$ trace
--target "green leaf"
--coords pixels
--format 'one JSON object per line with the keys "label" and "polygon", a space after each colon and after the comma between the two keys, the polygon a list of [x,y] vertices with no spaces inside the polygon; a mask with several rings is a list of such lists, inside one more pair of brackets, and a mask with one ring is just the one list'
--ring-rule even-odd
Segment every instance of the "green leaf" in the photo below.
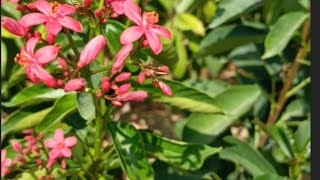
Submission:
{"label": "green leaf", "polygon": [[194,33],[198,35],[204,36],[205,34],[205,28],[201,20],[197,17],[190,13],[182,13],[184,14],[179,14],[176,16],[175,17],[173,21],[176,27],[181,30],[183,31],[187,31],[191,30]]}
{"label": "green leaf", "polygon": [[174,96],[170,97],[163,95],[159,90],[158,92],[160,93],[161,97],[155,99],[156,101],[166,103],[172,106],[174,106],[178,108],[188,110],[192,112],[216,113],[222,112],[221,111],[221,110],[216,104],[215,100],[206,94],[199,91],[193,88],[189,87],[186,86],[181,83],[173,81],[167,81],[166,79],[165,83],[172,89],[173,95]]}
{"label": "green leaf", "polygon": [[252,85],[243,85],[241,86],[235,86],[228,89],[217,95],[214,99],[221,109],[225,114],[216,114],[196,113],[192,113],[187,119],[187,123],[183,132],[183,140],[191,142],[196,142],[203,143],[207,144],[212,142],[216,137],[222,133],[236,120],[249,111],[260,95],[260,90],[258,86]]}
{"label": "green leaf", "polygon": [[173,2],[174,1],[162,0],[158,0],[158,1],[166,10],[167,11],[169,12],[167,13],[172,13],[174,7]]}
{"label": "green leaf", "polygon": [[43,121],[36,127],[36,131],[39,132],[45,132],[49,130],[52,127],[62,121],[64,117],[65,117],[72,112],[76,110],[77,106],[76,95],[75,93],[69,93],[71,94],[66,94],[66,95],[58,99],[55,104],[51,111],[45,116]]}
{"label": "green leaf", "polygon": [[57,90],[49,88],[42,84],[38,84],[24,89],[17,94],[8,102],[2,102],[2,105],[6,107],[25,106],[33,104],[38,104],[42,102],[47,101],[53,100],[62,96],[66,94],[65,93],[62,89],[57,89]]}
{"label": "green leaf", "polygon": [[279,176],[276,174],[265,174],[263,175],[257,176],[253,179],[256,180],[287,180],[287,178]]}
{"label": "green leaf", "polygon": [[156,55],[152,52],[150,48],[146,49],[143,49],[146,53],[154,59],[165,65],[169,66],[170,68],[174,66],[177,62],[179,58],[178,56],[177,49],[171,44],[165,44],[164,43],[162,52],[158,55]]}
{"label": "green leaf", "polygon": [[311,131],[311,127],[310,120],[308,120],[301,122],[301,123],[298,128],[298,129],[294,134],[295,145],[297,149],[298,152],[300,152],[304,151],[310,141]]}
{"label": "green leaf", "polygon": [[36,112],[34,107],[27,107],[17,111],[8,117],[8,118],[1,126],[1,136],[5,136],[7,134],[11,132],[19,132],[19,131],[33,127],[42,121],[43,119],[51,109],[51,107]]}
{"label": "green leaf", "polygon": [[270,31],[266,37],[265,42],[265,52],[263,56],[262,55],[262,59],[265,59],[270,58],[282,52],[285,48],[294,34],[294,33],[303,23],[308,17],[308,14],[307,14],[303,12],[291,12],[286,14],[285,14],[279,18]]}
{"label": "green leaf", "polygon": [[112,136],[113,142],[116,148],[117,153],[121,162],[123,168],[126,174],[130,180],[154,180],[154,172],[146,157],[144,149],[143,140],[139,132],[133,126],[126,122],[114,122],[108,124],[108,127]]}
{"label": "green leaf", "polygon": [[279,146],[282,151],[288,158],[292,159],[294,155],[293,154],[289,140],[286,136],[284,132],[282,130],[275,126],[270,126],[272,127],[267,127],[268,131],[273,139],[274,139]]}
{"label": "green leaf", "polygon": [[140,131],[141,134],[144,140],[144,144],[146,152],[154,156],[160,160],[165,162],[176,167],[186,170],[196,170],[201,168],[203,164],[205,159],[210,156],[219,152],[222,148],[214,148],[206,145],[200,144],[193,144],[180,141],[171,140],[150,132],[144,131]]}
{"label": "green leaf", "polygon": [[195,1],[196,0],[180,0],[180,1],[176,7],[176,10],[178,14],[183,13],[188,10]]}
{"label": "green leaf", "polygon": [[183,78],[187,70],[188,62],[188,57],[187,50],[183,43],[183,38],[182,33],[177,33],[175,37],[175,43],[178,56],[178,60],[174,66],[173,72],[172,73],[174,77],[174,78],[179,79]]}
{"label": "green leaf", "polygon": [[239,164],[246,169],[249,173],[255,177],[258,176],[266,174],[277,174],[277,173],[273,166],[257,151],[248,145],[230,136],[223,138],[226,143],[230,144],[230,146],[224,147],[224,148],[220,153],[220,158],[231,161],[237,164]]}
{"label": "green leaf", "polygon": [[6,74],[7,58],[7,49],[5,44],[2,40],[1,42],[1,77],[4,78]]}
{"label": "green leaf", "polygon": [[200,46],[200,50],[198,54],[198,56],[204,56],[218,54],[226,52],[238,46],[244,45],[250,43],[256,43],[263,42],[263,41],[265,37],[266,33],[264,30],[238,25],[232,24],[234,25],[229,25],[218,27],[217,29],[213,30],[208,34],[206,36],[201,42]]}
{"label": "green leaf", "polygon": [[95,117],[95,106],[93,100],[92,94],[84,92],[82,93],[77,94],[77,105],[80,115],[86,120],[90,121],[94,119]]}
{"label": "green leaf", "polygon": [[112,20],[108,20],[108,21],[105,27],[104,33],[108,43],[108,45],[107,45],[111,52],[111,53],[115,55],[119,51],[122,46],[120,42],[120,36],[121,34],[125,29],[124,25],[120,23],[117,21]]}
{"label": "green leaf", "polygon": [[208,95],[213,98],[230,88],[230,85],[223,81],[217,80],[196,80],[189,79],[185,81],[184,80],[183,84],[191,88],[193,88]]}
{"label": "green leaf", "polygon": [[230,0],[222,0],[218,5],[218,7],[216,15],[212,21],[209,25],[209,28],[215,28],[219,26],[224,23],[228,22],[239,17],[243,14],[255,9],[260,6],[266,1],[264,0],[236,0],[238,1]]}
{"label": "green leaf", "polygon": [[12,87],[20,83],[26,78],[25,71],[25,70],[22,66],[16,65],[15,66],[14,64],[13,69],[9,77],[8,83],[9,81],[9,87]]}
{"label": "green leaf", "polygon": [[306,9],[308,9],[310,6],[310,1],[308,0],[298,0],[299,4],[300,4]]}

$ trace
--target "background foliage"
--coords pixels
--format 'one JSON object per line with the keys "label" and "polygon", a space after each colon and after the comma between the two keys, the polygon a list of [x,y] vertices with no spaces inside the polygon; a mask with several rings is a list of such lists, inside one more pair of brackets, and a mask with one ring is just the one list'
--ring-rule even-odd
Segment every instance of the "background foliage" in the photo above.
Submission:
{"label": "background foliage", "polygon": [[[151,58],[169,66],[172,76],[164,80],[173,90],[174,97],[164,96],[158,89],[154,89],[151,84],[135,86],[136,89],[148,90],[151,94],[148,103],[159,102],[171,107],[169,112],[182,111],[185,117],[172,127],[175,132],[175,140],[166,138],[151,131],[139,130],[127,122],[115,122],[107,125],[116,148],[105,153],[117,152],[114,157],[104,162],[110,175],[119,176],[122,166],[129,179],[252,179],[256,180],[273,179],[293,179],[310,178],[310,62],[309,58],[310,44],[309,34],[310,24],[310,2],[306,0],[179,0],[140,0],[139,5],[146,11],[157,11],[160,16],[160,23],[165,25],[173,34],[173,41],[163,40],[165,50],[158,56],[154,56],[151,51],[145,50],[139,53],[139,57],[146,60]],[[26,81],[23,68],[13,62],[14,56],[22,46],[22,39],[15,37],[2,28],[1,43],[1,95],[2,129],[1,133],[2,147],[10,149],[8,145],[10,139],[18,138],[22,129],[34,128],[39,132],[52,132],[58,127],[62,127],[93,145],[93,140],[86,137],[93,133],[86,127],[95,116],[94,106],[88,106],[91,97],[84,94],[66,94],[61,90],[49,89],[42,85],[33,85]],[[119,36],[128,24],[110,20],[102,30],[107,39],[109,51],[114,55],[120,49]],[[7,2],[2,8],[2,15],[18,18],[22,15],[18,11],[13,11],[14,5]],[[83,155],[83,146],[80,142],[74,153],[74,162],[89,161]],[[74,36],[79,47],[83,47],[85,36]],[[63,34],[57,38],[58,43],[68,43]],[[58,64],[51,64],[49,70],[54,68]],[[156,159],[149,163],[151,157]]]}

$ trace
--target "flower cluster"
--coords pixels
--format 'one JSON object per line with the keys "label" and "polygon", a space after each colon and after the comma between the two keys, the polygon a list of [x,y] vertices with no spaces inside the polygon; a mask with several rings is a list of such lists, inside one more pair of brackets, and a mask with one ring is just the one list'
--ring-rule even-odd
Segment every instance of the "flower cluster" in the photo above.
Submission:
{"label": "flower cluster", "polygon": [[[126,63],[127,59],[132,57],[137,51],[143,48],[150,48],[156,56],[162,51],[162,44],[160,40],[160,36],[171,39],[171,34],[167,29],[157,24],[159,20],[159,15],[155,12],[142,12],[139,6],[132,0],[104,0],[104,6],[100,9],[91,9],[91,0],[84,0],[83,4],[77,5],[63,4],[58,1],[39,0],[31,3],[25,3],[21,1],[11,1],[17,4],[17,9],[25,14],[21,19],[15,20],[5,16],[2,20],[2,26],[12,34],[26,38],[26,43],[15,57],[15,62],[25,67],[25,72],[29,80],[34,83],[44,83],[47,87],[54,88],[63,88],[66,92],[75,91],[79,93],[85,91],[96,93],[97,97],[103,98],[109,101],[116,106],[121,106],[123,102],[136,101],[142,101],[147,98],[147,92],[141,91],[130,91],[131,87],[131,83],[130,79],[132,74],[128,72],[122,72]],[[99,28],[102,24],[107,23],[109,18],[116,18],[123,15],[133,22],[135,25],[128,28],[120,35],[120,42],[123,46],[115,56],[114,60],[109,69],[105,68],[104,76],[98,89],[94,89],[87,81],[91,74],[90,68],[86,68],[106,49],[107,41],[104,35],[96,33],[92,36],[89,36],[89,40],[80,53],[72,39],[72,33],[83,33],[84,29],[80,20],[77,19],[72,15],[77,14],[88,16],[91,25],[95,28]],[[156,76],[169,74],[169,68],[165,66],[155,66],[151,64],[146,64],[140,61],[132,59],[131,63],[138,66],[141,70],[138,79],[138,83],[143,84],[145,78],[151,78],[154,87],[161,89],[164,94],[171,96],[172,92],[169,86],[158,80]],[[56,43],[56,38],[60,33],[65,33],[74,52],[74,56],[67,56],[63,55],[62,50],[66,47]],[[47,71],[45,67],[55,61],[59,63],[58,69],[51,72]],[[34,31],[35,28],[44,24],[46,32],[45,39],[40,32]],[[103,66],[108,66],[108,63],[104,63]]]}
{"label": "flower cluster", "polygon": [[[62,129],[57,129],[54,134],[55,137],[44,140],[44,135],[41,133],[37,134],[32,130],[27,130],[23,131],[24,137],[24,141],[12,141],[11,146],[16,155],[14,159],[6,158],[7,150],[1,150],[1,175],[2,177],[14,171],[20,167],[31,163],[36,165],[39,170],[45,168],[48,170],[52,168],[55,163],[59,160],[60,162],[60,168],[65,169],[67,165],[65,159],[67,158],[71,158],[72,154],[70,148],[73,148],[76,144],[78,140],[74,137],[70,137],[64,138],[64,133]],[[48,149],[51,151],[48,154]]]}

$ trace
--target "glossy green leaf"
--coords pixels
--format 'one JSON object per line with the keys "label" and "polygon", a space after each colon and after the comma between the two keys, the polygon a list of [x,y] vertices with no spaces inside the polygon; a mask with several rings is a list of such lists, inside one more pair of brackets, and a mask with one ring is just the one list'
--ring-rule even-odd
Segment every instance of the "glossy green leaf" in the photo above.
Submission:
{"label": "glossy green leaf", "polygon": [[284,50],[287,45],[294,34],[294,33],[303,23],[308,17],[308,14],[307,14],[303,12],[291,12],[286,14],[285,14],[279,18],[270,31],[266,37],[265,42],[265,51],[263,56],[261,57],[264,59],[270,58],[278,54]]}
{"label": "glossy green leaf", "polygon": [[107,25],[106,23],[104,33],[107,40],[108,44],[107,46],[114,55],[119,51],[122,46],[120,42],[120,36],[122,32],[123,32],[125,28],[123,24],[122,24],[117,21],[112,20],[108,20]]}
{"label": "glossy green leaf", "polygon": [[206,94],[199,91],[193,88],[189,87],[186,86],[181,83],[173,81],[165,81],[166,84],[172,89],[173,95],[172,97],[166,96],[159,92],[161,95],[161,97],[157,98],[156,101],[166,103],[172,106],[174,106],[178,108],[188,110],[192,112],[216,113],[217,113],[221,112],[221,110],[216,104],[215,100]]}
{"label": "glossy green leaf", "polygon": [[8,83],[9,81],[9,87],[12,87],[20,83],[25,79],[26,79],[25,70],[25,68],[19,65],[15,65],[14,67],[13,65],[13,69],[9,77]]}
{"label": "glossy green leaf", "polygon": [[163,48],[162,52],[158,55],[156,55],[150,50],[152,49],[145,49],[145,52],[154,59],[165,65],[169,66],[171,68],[176,64],[179,58],[178,55],[176,47],[171,44],[165,44],[164,43]]}
{"label": "glossy green leaf", "polygon": [[204,36],[205,34],[205,28],[201,20],[197,17],[190,13],[184,13],[176,16],[173,21],[176,27],[181,30],[184,31],[189,31],[189,30],[198,35]]}
{"label": "glossy green leaf", "polygon": [[154,172],[146,157],[142,138],[139,132],[133,126],[126,122],[115,122],[113,123],[109,123],[108,126],[110,132],[112,136],[113,142],[116,148],[117,153],[121,162],[123,168],[126,174],[130,180],[154,180]]}
{"label": "glossy green leaf", "polygon": [[230,88],[230,85],[224,82],[225,81],[215,80],[206,80],[200,81],[202,80],[195,80],[189,79],[185,81],[184,80],[183,84],[191,88],[193,88],[208,95],[213,98]]}
{"label": "glossy green leaf", "polygon": [[310,141],[311,131],[311,127],[310,120],[306,120],[306,121],[301,122],[297,130],[294,134],[295,145],[297,149],[298,152],[300,152],[304,151]]}
{"label": "glossy green leaf", "polygon": [[272,127],[267,127],[268,131],[271,136],[276,142],[279,146],[282,151],[288,158],[292,159],[294,155],[292,150],[291,145],[288,138],[287,138],[285,134],[282,130],[275,126],[270,126]]}
{"label": "glossy green leaf", "polygon": [[25,106],[33,104],[38,104],[42,102],[47,101],[53,100],[62,96],[66,94],[65,93],[62,89],[53,89],[49,88],[42,84],[38,84],[24,89],[18,93],[8,102],[2,102],[1,104],[6,107]]}
{"label": "glossy green leaf", "polygon": [[1,42],[1,77],[4,78],[6,74],[7,58],[7,48],[4,42],[2,40]]}
{"label": "glossy green leaf", "polygon": [[265,174],[263,175],[262,175],[254,177],[254,180],[287,180],[287,178],[279,176],[280,175],[274,174]]}
{"label": "glossy green leaf", "polygon": [[177,62],[174,66],[172,73],[174,77],[174,78],[179,79],[183,78],[183,77],[187,71],[188,61],[188,56],[186,47],[184,45],[183,41],[183,37],[182,33],[177,33],[175,39],[176,37],[175,43],[178,56],[178,58],[179,58]]}
{"label": "glossy green leaf", "polygon": [[90,93],[83,92],[78,94],[77,95],[77,106],[80,114],[84,119],[89,121],[94,119],[95,117],[95,111],[96,113],[95,106],[93,100],[92,94]]}
{"label": "glossy green leaf", "polygon": [[207,144],[213,141],[216,137],[222,133],[236,120],[249,111],[257,100],[260,95],[260,90],[258,86],[254,85],[244,85],[240,86],[236,86],[229,88],[213,98],[219,106],[218,107],[226,114],[192,113],[187,119],[187,123],[183,132],[183,140],[191,142],[196,142],[203,143]]}
{"label": "glossy green leaf", "polygon": [[224,148],[220,153],[220,158],[231,161],[235,163],[239,164],[245,168],[249,173],[255,177],[258,176],[266,174],[277,174],[276,170],[274,168],[259,152],[248,145],[230,136],[226,136],[228,137],[223,138],[226,143],[230,145],[231,146],[224,147]]}
{"label": "glossy green leaf", "polygon": [[219,152],[222,148],[216,148],[201,144],[193,144],[180,141],[171,140],[160,136],[160,135],[156,134],[146,131],[141,131],[142,136],[144,140],[144,144],[146,152],[151,155],[162,161],[179,168],[186,170],[196,170],[201,168],[206,158],[210,156]]}
{"label": "glossy green leaf", "polygon": [[56,125],[60,122],[69,114],[77,109],[76,93],[71,93],[70,94],[66,94],[66,95],[58,99],[55,104],[51,111],[45,116],[43,121],[36,127],[37,132],[45,132],[49,130],[52,127]]}
{"label": "glossy green leaf", "polygon": [[198,54],[198,56],[204,56],[218,54],[223,53],[229,51],[238,46],[244,45],[250,43],[254,43],[263,42],[263,41],[265,37],[266,33],[264,30],[238,25],[232,24],[234,25],[230,25],[222,26],[209,32],[201,42],[200,46],[200,50]]}
{"label": "glossy green leaf", "polygon": [[14,113],[10,115],[6,121],[1,125],[1,136],[3,136],[11,132],[18,132],[22,130],[34,127],[36,125],[41,122],[51,109],[52,108],[47,108],[36,112],[34,107],[27,107],[22,109],[21,109]]}
{"label": "glossy green leaf", "polygon": [[222,0],[218,5],[218,7],[216,15],[212,21],[209,26],[209,28],[215,28],[219,26],[224,23],[228,22],[239,17],[243,14],[255,9],[261,6],[266,1],[264,0],[236,0],[238,1],[230,0]]}

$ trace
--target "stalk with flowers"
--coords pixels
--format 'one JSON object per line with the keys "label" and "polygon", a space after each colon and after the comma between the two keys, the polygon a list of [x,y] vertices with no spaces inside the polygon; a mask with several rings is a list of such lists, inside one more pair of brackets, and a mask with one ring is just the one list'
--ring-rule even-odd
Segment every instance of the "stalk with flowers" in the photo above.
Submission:
{"label": "stalk with flowers", "polygon": [[[62,96],[77,101],[78,108],[71,110],[83,116],[80,118],[87,120],[86,135],[81,135],[71,127],[64,127],[63,117],[55,122],[40,123],[40,128],[31,129],[22,131],[23,139],[11,141],[11,146],[1,150],[1,178],[15,178],[52,179],[67,177],[86,179],[112,179],[118,175],[112,171],[121,167],[129,179],[154,179],[154,173],[148,160],[144,144],[152,138],[161,139],[147,131],[139,133],[128,123],[112,122],[115,110],[126,103],[145,101],[148,97],[148,89],[138,88],[147,83],[152,87],[161,91],[163,95],[169,97],[174,95],[169,85],[160,77],[169,73],[169,67],[140,57],[143,51],[150,49],[154,56],[161,54],[163,46],[160,38],[172,39],[172,35],[168,29],[159,24],[159,15],[155,12],[142,12],[141,8],[132,0],[108,0],[93,2],[86,0],[80,3],[73,4],[63,1],[51,1],[47,0],[27,1],[3,2],[2,3],[16,3],[16,8],[11,11],[20,11],[23,15],[19,20],[8,17],[2,17],[2,27],[12,34],[21,38],[23,45],[19,53],[15,56],[14,62],[24,68],[25,75],[32,83],[54,91],[64,91]],[[118,38],[118,42],[111,42],[105,34],[101,33],[103,27],[111,21],[126,21],[129,25]],[[107,50],[111,43],[117,43],[122,46],[114,54]],[[199,145],[199,151],[203,149],[210,152],[206,156],[216,153],[218,149]],[[84,46],[76,44],[75,37],[82,37]],[[126,141],[133,138],[137,143],[126,146]],[[67,43],[60,43],[58,39],[62,37],[68,40]],[[76,151],[80,158],[73,158]],[[176,143],[163,138],[168,143]],[[192,144],[185,143],[186,148]],[[93,142],[88,142],[89,136]],[[10,150],[11,157],[7,157]],[[161,156],[154,156],[164,160]],[[108,138],[112,136],[112,141]]]}

